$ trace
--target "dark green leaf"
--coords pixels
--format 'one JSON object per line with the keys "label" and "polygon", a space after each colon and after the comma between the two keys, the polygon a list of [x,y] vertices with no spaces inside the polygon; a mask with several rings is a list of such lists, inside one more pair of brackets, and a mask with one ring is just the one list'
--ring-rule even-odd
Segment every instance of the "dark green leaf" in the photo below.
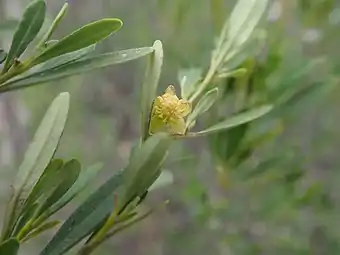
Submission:
{"label": "dark green leaf", "polygon": [[238,151],[240,145],[248,128],[248,124],[244,124],[234,128],[219,132],[211,136],[211,145],[214,152],[217,156],[218,158],[224,162],[228,161],[234,154],[234,153]]}
{"label": "dark green leaf", "polygon": [[77,160],[73,159],[68,162],[58,171],[57,180],[54,181],[59,184],[50,196],[48,196],[46,200],[40,209],[40,213],[42,213],[47,210],[47,209],[61,198],[72,186],[76,181],[78,177],[81,170],[81,166],[79,162]]}
{"label": "dark green leaf", "polygon": [[97,69],[113,65],[130,61],[141,57],[151,53],[154,49],[150,47],[144,47],[146,48],[141,48],[126,50],[110,53],[100,55],[91,57],[87,57],[83,59],[78,60],[54,69],[27,75],[14,80],[8,82],[4,84],[0,87],[0,93],[39,84],[67,77],[78,74],[96,70]]}
{"label": "dark green leaf", "polygon": [[53,214],[62,208],[82,191],[84,190],[89,183],[89,182],[93,180],[98,173],[103,167],[103,165],[98,163],[88,168],[84,171],[81,172],[80,175],[77,180],[71,188],[65,193],[63,197],[50,207],[43,212],[43,218],[46,218]]}
{"label": "dark green leaf", "polygon": [[27,47],[33,40],[39,32],[43,24],[45,18],[46,6],[45,2],[42,0],[37,0],[30,3],[30,4],[25,11],[22,19],[13,37],[12,43],[4,66],[4,71],[6,71],[11,67],[14,62],[14,59],[18,58],[25,51]]}
{"label": "dark green leaf", "polygon": [[0,64],[4,62],[6,60],[7,54],[4,50],[0,48]]}
{"label": "dark green leaf", "polygon": [[43,52],[34,59],[29,64],[33,66],[46,61],[46,60],[71,52],[87,47],[100,41],[111,35],[113,33],[117,31],[122,25],[122,21],[118,19],[104,19],[87,24],[69,35],[61,39],[55,44]]}
{"label": "dark green leaf", "polygon": [[138,150],[134,152],[129,164],[126,168],[123,173],[124,177],[125,190],[122,205],[132,200],[137,196],[141,196],[155,181],[159,176],[161,172],[160,168],[166,156],[171,143],[171,138],[167,134],[163,133],[159,133],[152,136],[146,140]]}
{"label": "dark green leaf", "polygon": [[153,100],[156,98],[156,93],[161,72],[163,61],[163,50],[161,41],[155,41],[153,45],[154,51],[149,57],[146,71],[141,93],[141,126],[142,138],[143,142],[148,136],[149,118]]}
{"label": "dark green leaf", "polygon": [[18,240],[14,238],[10,238],[12,239],[7,240],[3,243],[0,246],[0,254],[3,255],[15,255],[17,254],[19,250],[20,244]]}
{"label": "dark green leaf", "polygon": [[118,173],[112,177],[95,192],[81,205],[77,209],[65,222],[61,227],[56,234],[39,255],[59,255],[64,254],[76,244],[93,231],[97,226],[110,212],[113,208],[114,204],[114,193],[118,187],[122,184],[122,174]]}
{"label": "dark green leaf", "polygon": [[260,107],[249,110],[239,114],[237,114],[211,127],[197,133],[199,135],[206,135],[218,132],[222,130],[226,130],[246,123],[254,120],[268,113],[272,108],[273,107],[269,105],[265,105]]}
{"label": "dark green leaf", "polygon": [[34,187],[30,193],[26,201],[24,207],[28,207],[38,200],[44,192],[45,191],[50,187],[52,183],[56,182],[57,172],[61,169],[63,165],[63,161],[60,159],[53,159],[45,169],[43,173]]}

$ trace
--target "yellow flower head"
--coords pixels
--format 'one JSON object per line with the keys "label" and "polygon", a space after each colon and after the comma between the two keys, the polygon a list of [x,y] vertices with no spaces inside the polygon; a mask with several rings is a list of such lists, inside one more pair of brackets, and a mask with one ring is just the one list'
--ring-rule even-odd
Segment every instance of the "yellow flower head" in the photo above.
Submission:
{"label": "yellow flower head", "polygon": [[184,118],[191,112],[191,103],[177,97],[174,86],[170,85],[168,87],[162,95],[157,97],[154,101],[151,113],[150,124],[149,129],[149,133],[152,134],[159,132],[167,132],[171,134],[177,134],[181,135],[185,134],[186,128],[185,122]]}

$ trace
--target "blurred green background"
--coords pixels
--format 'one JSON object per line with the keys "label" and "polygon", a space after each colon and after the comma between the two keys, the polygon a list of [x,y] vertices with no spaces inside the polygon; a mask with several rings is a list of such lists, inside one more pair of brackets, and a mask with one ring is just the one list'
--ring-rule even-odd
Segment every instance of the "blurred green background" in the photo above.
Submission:
{"label": "blurred green background", "polygon": [[[317,90],[307,93],[303,91],[289,100],[286,107],[275,115],[259,123],[265,131],[274,125],[279,132],[274,138],[258,146],[247,164],[235,169],[219,171],[219,166],[214,159],[214,142],[204,138],[177,142],[165,167],[174,174],[174,183],[152,192],[146,201],[146,206],[156,206],[169,198],[170,204],[99,249],[96,254],[176,255],[187,254],[260,255],[310,254],[331,255],[340,254],[339,193],[340,178],[338,149],[340,144],[339,121],[339,90],[337,85],[340,71],[340,2],[335,0],[273,0],[261,28],[266,32],[266,42],[258,66],[252,77],[259,84],[264,84],[268,87],[297,87],[316,83],[322,86],[333,83],[332,90]],[[143,79],[145,58],[133,62],[0,96],[0,181],[1,217],[10,188],[9,184],[15,173],[30,139],[51,100],[61,91],[69,91],[71,95],[71,110],[58,155],[67,158],[78,158],[85,166],[100,161],[105,163],[105,169],[87,190],[88,194],[107,177],[124,166],[128,158],[132,144],[139,136],[138,116],[139,112],[138,96]],[[162,40],[164,49],[164,62],[160,85],[160,93],[169,84],[174,84],[179,90],[177,74],[182,68],[207,67],[215,38],[218,34],[222,22],[230,13],[235,1],[224,0],[69,0],[70,8],[67,16],[54,35],[58,38],[91,21],[106,17],[116,17],[123,20],[124,26],[119,32],[97,47],[97,52],[101,52],[147,46],[151,46],[155,39]],[[0,0],[1,44],[5,49],[10,42],[16,22],[29,0]],[[20,253],[27,255],[36,254],[50,237],[51,233],[28,243]],[[51,20],[61,8],[63,1],[46,0]],[[59,215],[63,220],[76,207],[74,203]]]}

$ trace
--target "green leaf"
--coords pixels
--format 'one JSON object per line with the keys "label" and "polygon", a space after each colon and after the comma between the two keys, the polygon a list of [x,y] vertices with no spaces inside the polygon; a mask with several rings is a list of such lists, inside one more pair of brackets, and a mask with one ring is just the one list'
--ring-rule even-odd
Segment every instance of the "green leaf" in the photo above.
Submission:
{"label": "green leaf", "polygon": [[232,41],[235,46],[237,47],[241,45],[247,41],[250,37],[258,24],[266,9],[268,4],[268,0],[256,0],[251,1],[247,0],[239,0],[231,14],[229,22],[229,29],[227,35],[228,40]]}
{"label": "green leaf", "polygon": [[52,239],[39,255],[58,255],[65,254],[70,249],[93,231],[99,223],[103,221],[113,208],[114,204],[114,193],[118,187],[122,184],[122,175],[121,172],[112,177],[95,192],[81,205],[70,216],[59,229]]}
{"label": "green leaf", "polygon": [[144,80],[142,87],[141,98],[141,123],[142,141],[144,141],[148,136],[149,117],[153,101],[156,97],[156,93],[161,73],[161,70],[163,62],[163,49],[161,41],[154,41],[153,47],[154,51],[149,57]]}
{"label": "green leaf", "polygon": [[84,57],[95,50],[95,45],[91,45],[91,46],[69,53],[56,57],[53,59],[47,61],[30,69],[30,74],[37,73],[41,73],[55,68],[60,67],[63,65],[68,64]]}
{"label": "green leaf", "polygon": [[1,64],[6,60],[7,54],[4,50],[0,48],[0,64]]}
{"label": "green leaf", "polygon": [[93,180],[98,173],[103,167],[103,164],[99,163],[88,168],[84,171],[81,172],[80,175],[77,180],[71,188],[54,204],[43,212],[42,218],[43,220],[47,218],[51,215],[58,211],[62,208],[74,198],[82,191],[86,188],[89,183]]}
{"label": "green leaf", "polygon": [[52,183],[56,182],[57,173],[63,166],[63,161],[60,159],[55,159],[51,161],[50,161],[49,165],[46,167],[43,173],[33,188],[25,202],[25,207],[29,207],[40,198],[47,189],[49,189]]}
{"label": "green leaf", "polygon": [[268,113],[272,108],[273,107],[269,105],[265,105],[265,106],[258,107],[230,117],[223,121],[204,130],[197,133],[199,135],[205,135],[214,133],[241,125],[254,120]]}
{"label": "green leaf", "polygon": [[26,241],[35,237],[42,233],[55,227],[60,224],[60,221],[58,220],[53,220],[55,221],[50,221],[43,224],[42,225],[31,232],[22,240],[22,242],[26,242]]}
{"label": "green leaf", "polygon": [[0,246],[0,254],[7,255],[14,255],[18,254],[19,249],[20,245],[19,241],[17,239],[13,238],[12,238],[8,240],[7,240],[3,243]]}
{"label": "green leaf", "polygon": [[25,154],[24,159],[20,167],[14,183],[15,195],[10,202],[8,214],[6,217],[7,221],[4,229],[3,236],[11,232],[16,217],[21,208],[20,209],[19,203],[27,198],[27,193],[29,193],[49,163],[56,150],[66,122],[69,106],[69,93],[61,93],[52,103],[48,109],[28,149]]}
{"label": "green leaf", "polygon": [[40,213],[43,213],[45,211],[52,205],[65,195],[67,191],[71,188],[76,181],[78,177],[81,170],[81,166],[79,162],[77,160],[73,159],[66,163],[65,164],[62,169],[58,170],[57,180],[54,181],[58,183],[58,185],[53,191],[50,196],[48,196],[46,200],[40,209]]}
{"label": "green leaf", "polygon": [[104,19],[87,24],[69,35],[61,39],[55,44],[43,52],[31,61],[29,65],[33,66],[46,61],[49,59],[71,52],[87,47],[100,41],[106,38],[118,30],[119,30],[122,25],[122,21],[118,19]]}
{"label": "green leaf", "polygon": [[33,140],[29,146],[19,170],[14,186],[17,189],[26,190],[24,189],[30,190],[36,182],[50,161],[55,152],[66,123],[69,107],[70,96],[68,92],[64,92],[54,99],[47,111],[43,119],[34,136]]}
{"label": "green leaf", "polygon": [[43,24],[45,18],[46,6],[45,2],[42,0],[37,0],[30,3],[30,4],[24,12],[23,17],[13,37],[12,43],[9,51],[7,59],[4,66],[4,71],[7,71],[12,65],[14,63],[14,59],[19,58],[21,54],[25,51],[27,47],[33,40],[39,32]]}
{"label": "green leaf", "polygon": [[195,90],[195,85],[201,80],[202,76],[202,72],[200,68],[192,68],[188,69],[183,69],[179,71],[178,75],[178,79],[180,83],[181,91],[181,97],[186,100],[188,100]]}
{"label": "green leaf", "polygon": [[134,60],[151,53],[154,49],[150,47],[141,48],[125,50],[89,57],[77,60],[54,69],[27,75],[10,81],[4,84],[0,88],[0,93],[14,90],[55,80],[71,76],[78,74],[96,70],[101,68]]}
{"label": "green leaf", "polygon": [[148,190],[151,191],[161,188],[165,186],[171,185],[174,181],[174,177],[172,173],[172,172],[166,170],[162,170],[161,174],[159,176],[156,180],[150,187]]}
{"label": "green leaf", "polygon": [[126,168],[123,173],[124,177],[124,193],[122,205],[124,206],[127,203],[131,201],[138,196],[142,196],[155,181],[161,173],[161,166],[164,161],[169,149],[172,140],[170,136],[164,133],[157,133],[149,138],[144,142],[140,148],[135,151],[128,166]]}
{"label": "green leaf", "polygon": [[44,46],[47,41],[48,41],[59,24],[63,18],[66,14],[68,9],[68,3],[64,3],[63,7],[61,9],[56,17],[53,21],[52,24],[46,33],[43,37],[40,43],[38,43],[37,48]]}
{"label": "green leaf", "polygon": [[187,117],[186,126],[187,127],[191,126],[191,125],[197,118],[197,117],[201,115],[210,109],[213,104],[214,104],[218,97],[218,88],[215,88],[209,91],[200,99],[190,115]]}

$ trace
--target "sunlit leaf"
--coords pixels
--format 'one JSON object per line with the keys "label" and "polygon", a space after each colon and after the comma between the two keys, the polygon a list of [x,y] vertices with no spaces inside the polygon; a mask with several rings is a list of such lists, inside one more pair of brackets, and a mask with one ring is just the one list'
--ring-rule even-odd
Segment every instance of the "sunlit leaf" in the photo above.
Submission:
{"label": "sunlit leaf", "polygon": [[87,47],[100,41],[104,39],[110,35],[118,30],[122,25],[122,21],[118,19],[101,19],[103,20],[96,21],[86,25],[75,31],[69,35],[61,39],[55,44],[48,48],[30,62],[30,65],[33,66],[46,61],[49,59],[71,52]]}

